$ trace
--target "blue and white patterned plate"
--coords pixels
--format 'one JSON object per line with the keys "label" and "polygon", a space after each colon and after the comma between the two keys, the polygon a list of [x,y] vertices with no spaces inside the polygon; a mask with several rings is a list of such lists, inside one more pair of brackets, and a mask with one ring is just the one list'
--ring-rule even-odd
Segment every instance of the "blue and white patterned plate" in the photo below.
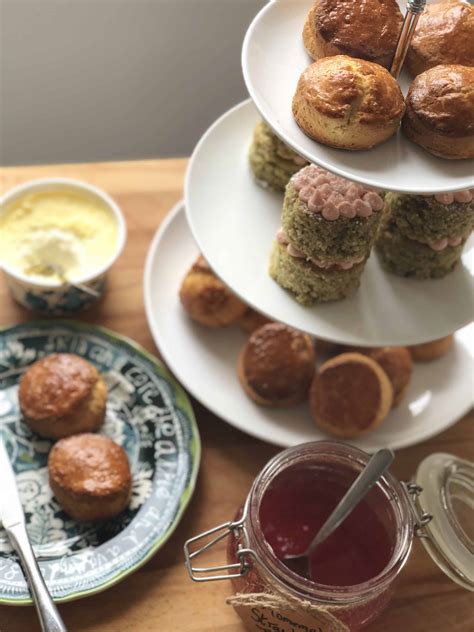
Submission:
{"label": "blue and white patterned plate", "polygon": [[[200,440],[192,409],[186,394],[157,360],[131,341],[101,328],[71,321],[38,321],[0,330],[0,431],[13,465],[32,543],[48,587],[57,602],[77,599],[105,589],[122,579],[148,560],[166,541],[176,526],[193,493],[200,459]],[[97,366],[106,381],[109,391],[106,420],[102,432],[124,447],[128,455],[133,475],[133,491],[129,508],[114,520],[97,525],[76,523],[63,512],[54,498],[48,484],[47,459],[52,443],[33,433],[20,418],[17,397],[17,385],[22,374],[36,359],[53,352],[71,352],[83,357]],[[23,604],[31,602],[25,579],[4,531],[0,527],[0,603]]]}

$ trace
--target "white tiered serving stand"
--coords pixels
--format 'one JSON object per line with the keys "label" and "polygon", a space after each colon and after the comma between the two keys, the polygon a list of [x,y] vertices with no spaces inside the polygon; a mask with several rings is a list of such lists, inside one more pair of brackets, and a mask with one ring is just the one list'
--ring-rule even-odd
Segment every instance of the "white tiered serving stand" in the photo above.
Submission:
{"label": "white tiered serving stand", "polygon": [[[216,121],[198,143],[189,164],[185,186],[185,219],[178,209],[156,237],[148,257],[145,285],[148,318],[153,335],[170,367],[193,394],[218,415],[249,433],[284,447],[323,436],[314,426],[305,407],[288,411],[262,408],[249,401],[240,389],[235,371],[236,356],[245,339],[237,329],[222,332],[204,331],[183,315],[177,294],[181,278],[199,249],[218,276],[247,303],[271,318],[316,336],[344,344],[366,346],[409,345],[429,341],[459,330],[453,350],[437,364],[416,367],[409,395],[397,410],[393,411],[380,429],[355,443],[369,452],[383,446],[403,447],[423,440],[452,424],[472,403],[471,388],[463,377],[472,373],[474,346],[472,321],[474,288],[474,239],[466,245],[460,266],[444,279],[424,281],[404,279],[383,272],[374,253],[368,261],[359,290],[353,297],[339,302],[303,308],[268,276],[268,260],[272,242],[279,225],[283,196],[264,189],[254,181],[248,165],[248,151],[255,124],[262,116],[282,140],[310,161],[347,178],[372,187],[403,192],[430,193],[474,187],[472,167],[467,161],[444,161],[431,156],[399,134],[376,149],[363,152],[348,152],[328,148],[305,137],[291,116],[291,100],[301,71],[311,62],[303,47],[301,36],[304,20],[313,0],[277,0],[269,3],[255,18],[245,37],[242,57],[245,82],[253,100],[239,104]],[[175,284],[161,287],[154,271],[164,266]],[[180,253],[182,266],[166,245],[174,234],[173,249]],[[407,78],[402,75],[401,84],[406,91]]]}
{"label": "white tiered serving stand", "polygon": [[[272,318],[316,336],[346,344],[372,346],[417,344],[444,336],[470,323],[473,315],[472,297],[474,290],[474,239],[465,246],[462,265],[444,279],[423,281],[404,279],[388,274],[381,269],[375,254],[371,256],[364,272],[360,289],[354,296],[343,301],[307,308],[298,304],[290,294],[278,286],[268,275],[268,259],[273,239],[279,226],[282,197],[262,189],[254,181],[248,165],[247,155],[254,127],[261,114],[273,129],[289,146],[312,162],[340,175],[383,190],[429,193],[474,187],[472,160],[440,160],[410,142],[399,132],[395,138],[372,150],[357,152],[332,149],[307,138],[292,119],[291,102],[300,73],[312,62],[303,47],[302,29],[313,0],[276,0],[269,3],[256,15],[245,36],[242,53],[242,62],[245,81],[254,103],[245,102],[226,113],[209,128],[196,147],[189,165],[185,187],[185,198],[187,218],[197,244],[213,269],[231,289],[254,308]],[[406,89],[410,79],[402,73],[401,84]]]}

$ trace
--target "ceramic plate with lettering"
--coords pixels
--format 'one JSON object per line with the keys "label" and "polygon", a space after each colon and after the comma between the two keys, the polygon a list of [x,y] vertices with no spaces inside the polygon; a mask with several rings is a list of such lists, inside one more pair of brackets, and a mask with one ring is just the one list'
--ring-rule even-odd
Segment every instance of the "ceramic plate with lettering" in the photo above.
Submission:
{"label": "ceramic plate with lettering", "polygon": [[270,317],[313,335],[351,345],[372,346],[417,344],[442,337],[470,323],[472,319],[472,296],[474,292],[474,237],[465,245],[462,264],[444,278],[424,281],[400,278],[383,270],[374,252],[368,260],[358,291],[344,300],[307,307],[298,303],[291,294],[280,287],[268,274],[269,255],[280,223],[283,195],[265,189],[255,182],[248,164],[248,152],[254,128],[260,117],[254,105],[248,100],[233,108],[216,121],[203,136],[195,149],[187,172],[185,194],[187,219],[195,240],[217,275],[245,301]]}
{"label": "ceramic plate with lettering", "polygon": [[[183,208],[180,204],[170,215],[153,240],[148,256],[145,273],[145,300],[148,321],[155,341],[168,365],[183,385],[204,405],[224,420],[250,435],[283,447],[288,447],[304,442],[327,438],[313,425],[307,405],[277,409],[258,406],[246,397],[239,384],[236,369],[238,355],[247,338],[237,325],[220,329],[209,329],[191,321],[180,305],[178,294],[181,280],[198,254],[198,250],[187,224]],[[370,453],[382,447],[402,448],[421,442],[453,425],[472,406],[472,385],[474,345],[474,324],[456,333],[455,346],[443,358],[428,364],[416,364],[407,396],[376,431],[351,443]]]}
{"label": "ceramic plate with lettering", "polygon": [[[192,409],[186,394],[157,360],[131,341],[102,328],[69,321],[37,321],[0,330],[0,431],[13,465],[32,543],[47,584],[55,600],[67,602],[105,589],[122,579],[148,560],[171,535],[190,499],[194,488],[200,457],[200,441]],[[102,432],[124,447],[128,455],[133,475],[133,491],[129,508],[116,519],[98,525],[77,523],[63,512],[52,495],[47,480],[47,459],[52,443],[32,433],[22,421],[18,410],[17,387],[21,375],[35,360],[53,351],[76,353],[97,366],[106,381],[109,391],[106,420]],[[30,602],[29,593],[21,570],[4,531],[0,530],[0,603],[23,604]]]}
{"label": "ceramic plate with lettering", "polygon": [[[248,30],[243,44],[242,57],[243,72],[247,88],[258,110],[283,141],[310,161],[344,177],[372,186],[395,191],[422,193],[449,191],[472,187],[472,163],[468,160],[445,160],[434,156],[408,140],[400,131],[387,141],[372,149],[364,151],[349,151],[332,148],[316,142],[304,134],[293,118],[291,104],[300,74],[312,61],[303,46],[302,33],[304,21],[315,0],[278,0],[269,3],[258,13]],[[407,73],[402,73],[400,83],[403,93],[407,92],[411,79]],[[406,10],[406,0],[398,0],[403,14]]]}

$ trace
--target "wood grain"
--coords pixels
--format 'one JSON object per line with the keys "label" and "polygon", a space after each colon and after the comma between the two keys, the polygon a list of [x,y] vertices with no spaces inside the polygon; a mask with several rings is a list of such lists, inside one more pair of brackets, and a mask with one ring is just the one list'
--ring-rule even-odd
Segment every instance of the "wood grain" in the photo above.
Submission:
{"label": "wood grain", "polygon": [[[244,632],[232,609],[224,603],[231,586],[226,582],[197,585],[189,580],[183,565],[182,545],[185,539],[231,518],[244,499],[253,480],[266,461],[277,452],[276,448],[252,438],[232,428],[197,403],[193,402],[203,442],[202,464],[195,495],[178,529],[161,551],[139,571],[108,591],[81,601],[61,605],[60,610],[70,630],[74,632]],[[145,256],[154,232],[170,208],[181,197],[186,160],[173,160],[11,168],[0,170],[0,192],[31,178],[59,175],[86,180],[108,191],[117,201],[126,215],[129,234],[125,251],[111,272],[109,291],[103,301],[81,317],[86,321],[103,325],[134,339],[152,352],[158,354],[148,330],[143,306],[142,279]],[[397,593],[388,610],[368,630],[372,632],[472,632],[474,628],[472,595],[447,579],[426,554],[420,542],[415,542],[412,554],[402,575]],[[420,460],[434,451],[445,451],[474,460],[473,411],[444,433],[422,444],[398,452],[394,472],[403,479],[411,478]],[[33,608],[1,606],[0,611],[0,632],[33,632],[40,629]],[[12,302],[2,278],[0,284],[0,325],[12,324],[34,318],[32,314]],[[221,550],[209,557],[216,563],[224,558]]]}

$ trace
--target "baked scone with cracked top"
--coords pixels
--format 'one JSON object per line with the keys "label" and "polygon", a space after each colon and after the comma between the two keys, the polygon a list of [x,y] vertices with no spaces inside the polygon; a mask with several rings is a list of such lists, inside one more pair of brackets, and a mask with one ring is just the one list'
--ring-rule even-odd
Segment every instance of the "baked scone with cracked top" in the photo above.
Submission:
{"label": "baked scone with cracked top", "polygon": [[301,402],[307,397],[308,390],[315,370],[315,357],[313,341],[308,335],[298,331],[280,323],[270,323],[256,330],[249,338],[241,352],[238,363],[238,376],[241,384],[247,395],[258,404],[268,406],[287,406]]}
{"label": "baked scone with cracked top", "polygon": [[409,350],[405,347],[381,347],[371,349],[367,354],[378,363],[386,373],[391,382],[393,390],[393,398],[392,407],[397,406],[406,394],[411,380],[412,370],[412,358]]}
{"label": "baked scone with cracked top", "polygon": [[127,456],[123,448],[106,436],[86,433],[62,439],[53,446],[48,461],[49,482],[54,495],[65,512],[76,520],[86,522],[102,521],[113,518],[122,512],[128,505],[132,486],[132,477]]}
{"label": "baked scone with cracked top", "polygon": [[419,18],[413,38],[407,54],[406,65],[412,75],[416,76],[435,66],[442,64],[459,64],[467,66],[474,66],[474,7],[467,2],[458,0],[449,0],[426,5]]}
{"label": "baked scone with cracked top", "polygon": [[218,279],[203,257],[199,256],[183,279],[179,292],[181,304],[190,317],[197,322],[208,327],[220,327],[229,325],[241,318],[247,309],[247,305],[240,300],[222,281]]}
{"label": "baked scone with cracked top", "polygon": [[406,137],[432,154],[445,159],[474,159],[474,68],[461,65],[438,65],[418,75],[410,86],[406,99],[406,109],[402,124],[402,129]]}
{"label": "baked scone with cracked top", "polygon": [[107,388],[97,369],[87,361],[77,355],[66,353],[53,353],[33,363],[21,378],[19,388],[19,406],[24,419],[31,429],[44,437],[56,439],[83,432],[91,432],[99,429],[105,418],[107,394]]}
{"label": "baked scone with cracked top", "polygon": [[393,399],[393,387],[386,373],[375,360],[359,353],[343,353],[327,361],[321,366],[312,383],[309,397],[311,413],[317,426],[326,433],[341,438],[350,438],[364,435],[380,426],[390,410]]}
{"label": "baked scone with cracked top", "polygon": [[403,20],[402,14],[396,0],[342,0],[317,0],[308,14],[303,31],[303,42],[308,53],[315,60],[323,57],[343,54],[377,63],[387,68],[390,67],[395,51]]}
{"label": "baked scone with cracked top", "polygon": [[292,109],[295,120],[305,134],[319,142],[332,147],[353,150],[369,149],[387,140],[397,131],[404,112],[404,100],[399,85],[386,69],[375,63],[342,55],[321,58],[305,69],[299,80],[293,100]]}

